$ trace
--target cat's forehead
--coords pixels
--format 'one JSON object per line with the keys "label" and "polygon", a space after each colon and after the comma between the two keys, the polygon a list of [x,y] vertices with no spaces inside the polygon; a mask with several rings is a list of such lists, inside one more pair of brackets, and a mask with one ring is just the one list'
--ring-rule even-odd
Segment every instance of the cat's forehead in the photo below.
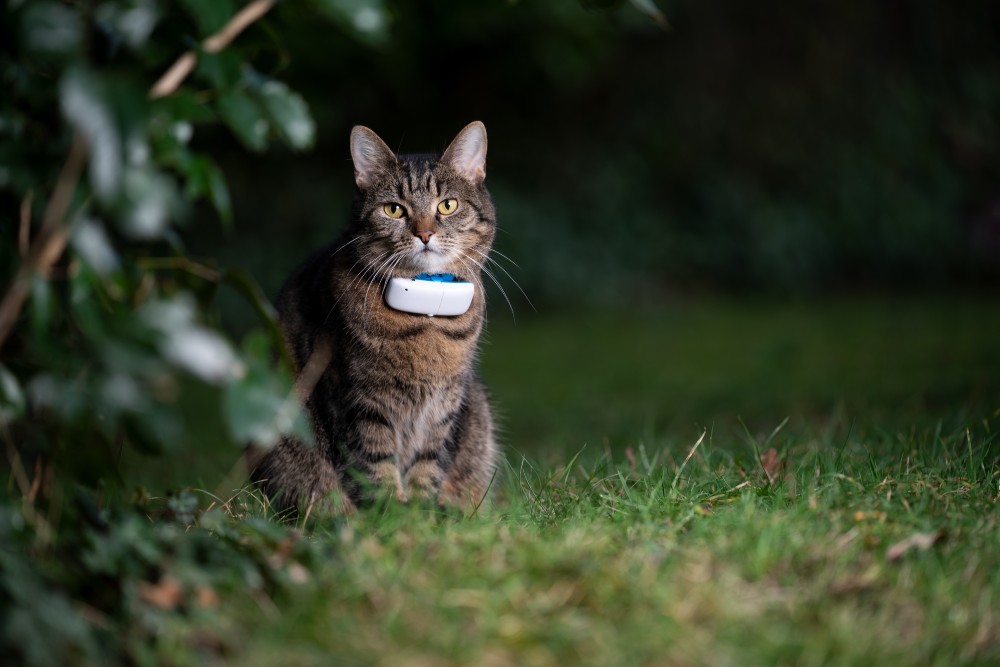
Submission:
{"label": "cat's forehead", "polygon": [[400,170],[399,171],[401,178],[417,178],[436,173],[440,175],[439,163],[440,156],[436,154],[424,153],[426,154],[404,154],[398,156]]}
{"label": "cat's forehead", "polygon": [[413,198],[434,198],[442,195],[445,190],[451,191],[462,189],[459,180],[449,168],[441,162],[438,154],[403,154],[398,156],[398,166],[394,173],[384,185],[385,189],[393,191],[402,197]]}

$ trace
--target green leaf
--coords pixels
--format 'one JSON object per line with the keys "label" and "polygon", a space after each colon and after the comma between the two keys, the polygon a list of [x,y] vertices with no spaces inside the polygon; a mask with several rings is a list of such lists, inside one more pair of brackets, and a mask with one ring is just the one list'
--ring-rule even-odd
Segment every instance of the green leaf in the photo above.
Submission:
{"label": "green leaf", "polygon": [[0,364],[0,424],[9,424],[24,415],[25,403],[24,394],[15,376],[4,366]]}
{"label": "green leaf", "polygon": [[223,91],[230,90],[238,86],[243,80],[242,59],[239,53],[233,50],[225,50],[218,53],[212,53],[202,52],[199,57],[196,72],[199,76],[205,78],[216,88]]}
{"label": "green leaf", "polygon": [[385,43],[388,37],[389,16],[385,4],[382,0],[316,0],[315,5],[324,14],[335,22],[371,45],[380,45]]}
{"label": "green leaf", "polygon": [[51,284],[44,277],[38,276],[32,281],[30,319],[33,332],[35,337],[43,340],[47,338],[51,324],[56,314],[57,305],[53,297]]}
{"label": "green leaf", "polygon": [[149,240],[163,237],[168,229],[171,220],[180,205],[176,186],[173,180],[164,173],[150,166],[130,168],[125,175],[124,184],[124,195],[125,208],[120,221],[121,231],[131,238],[139,240]]}
{"label": "green leaf", "polygon": [[244,351],[248,372],[242,377],[231,382],[226,386],[224,396],[224,409],[227,425],[234,441],[241,444],[252,443],[263,446],[273,446],[282,435],[292,435],[306,442],[313,442],[313,437],[300,402],[294,392],[291,376],[270,364],[270,344],[265,335],[257,333],[248,337],[244,344]]}
{"label": "green leaf", "polygon": [[222,171],[214,161],[209,161],[207,166],[208,172],[208,188],[209,198],[227,228],[232,228],[232,222],[233,218],[231,201],[228,186]]}
{"label": "green leaf", "polygon": [[228,187],[223,172],[211,158],[205,155],[192,155],[185,164],[187,180],[186,194],[190,199],[207,196],[221,218],[224,225],[227,229],[232,229],[232,210]]}
{"label": "green leaf", "polygon": [[639,11],[644,14],[652,20],[659,26],[665,29],[669,29],[669,24],[664,14],[656,5],[653,0],[630,0],[630,3]]}
{"label": "green leaf", "polygon": [[188,14],[196,22],[201,37],[206,37],[216,32],[227,23],[236,12],[235,3],[231,0],[181,0],[181,3]]}
{"label": "green leaf", "polygon": [[95,193],[102,199],[109,200],[118,194],[123,176],[123,159],[122,140],[111,102],[108,97],[105,82],[93,72],[82,68],[73,68],[67,71],[60,84],[60,101],[64,115],[88,139],[90,152],[89,171],[90,181]]}
{"label": "green leaf", "polygon": [[96,220],[86,218],[75,221],[71,237],[71,244],[78,255],[98,274],[105,277],[120,266],[121,262],[102,224]]}
{"label": "green leaf", "polygon": [[245,93],[237,90],[223,95],[218,102],[219,110],[225,122],[247,148],[256,152],[262,151],[267,147],[268,122],[256,101]]}
{"label": "green leaf", "polygon": [[291,90],[283,83],[271,80],[253,90],[270,122],[284,142],[292,149],[303,150],[311,148],[315,139],[315,125],[306,102],[301,96]]}
{"label": "green leaf", "polygon": [[94,13],[96,21],[106,30],[119,38],[132,49],[138,49],[145,45],[149,36],[155,27],[159,19],[159,8],[154,0],[133,0],[119,3],[105,2],[97,7]]}
{"label": "green leaf", "polygon": [[[214,121],[216,117],[211,108],[199,95],[188,89],[182,88],[170,95],[158,98],[150,103],[154,117],[167,119],[163,122],[174,122],[205,123]],[[207,56],[199,60],[199,65],[210,58]],[[208,70],[202,72],[207,75]]]}
{"label": "green leaf", "polygon": [[78,9],[58,2],[34,2],[25,8],[21,26],[21,32],[24,43],[29,50],[45,54],[66,56],[76,53],[83,43],[84,31],[84,22]]}

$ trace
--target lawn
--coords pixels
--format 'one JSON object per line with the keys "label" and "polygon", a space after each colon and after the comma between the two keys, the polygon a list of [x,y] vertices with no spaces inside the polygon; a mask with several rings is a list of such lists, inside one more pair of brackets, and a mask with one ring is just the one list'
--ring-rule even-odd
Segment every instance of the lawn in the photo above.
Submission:
{"label": "lawn", "polygon": [[[1000,489],[1000,301],[984,296],[922,299],[846,298],[819,303],[727,302],[678,303],[643,315],[519,314],[517,325],[495,308],[481,365],[503,417],[508,459],[490,503],[471,519],[423,506],[378,505],[353,518],[291,526],[275,522],[258,496],[222,481],[232,461],[188,469],[201,488],[140,501],[139,507],[106,511],[54,542],[37,530],[29,512],[7,508],[0,522],[1,549],[3,586],[12,609],[0,652],[24,664],[443,665],[984,665],[1000,663],[1000,537],[996,507]],[[176,463],[170,477],[183,477],[184,464]]]}

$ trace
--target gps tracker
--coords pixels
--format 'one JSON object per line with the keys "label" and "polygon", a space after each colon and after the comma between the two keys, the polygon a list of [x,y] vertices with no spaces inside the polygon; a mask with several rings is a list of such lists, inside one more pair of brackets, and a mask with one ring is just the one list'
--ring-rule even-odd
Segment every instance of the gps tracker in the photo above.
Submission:
{"label": "gps tracker", "polygon": [[452,274],[430,274],[422,273],[412,278],[391,278],[385,292],[385,300],[390,307],[405,312],[430,316],[453,316],[465,313],[471,305],[474,294],[474,287],[472,283],[459,280]]}

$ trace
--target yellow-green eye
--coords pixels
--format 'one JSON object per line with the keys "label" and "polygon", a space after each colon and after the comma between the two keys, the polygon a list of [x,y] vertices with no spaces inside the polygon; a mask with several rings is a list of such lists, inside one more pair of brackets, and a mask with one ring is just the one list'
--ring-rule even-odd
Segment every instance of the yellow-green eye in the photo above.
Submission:
{"label": "yellow-green eye", "polygon": [[458,200],[451,198],[442,201],[438,204],[437,209],[440,214],[446,216],[455,212],[458,207]]}
{"label": "yellow-green eye", "polygon": [[405,210],[399,203],[389,203],[384,205],[383,210],[386,215],[391,218],[396,219],[403,218],[405,214]]}

